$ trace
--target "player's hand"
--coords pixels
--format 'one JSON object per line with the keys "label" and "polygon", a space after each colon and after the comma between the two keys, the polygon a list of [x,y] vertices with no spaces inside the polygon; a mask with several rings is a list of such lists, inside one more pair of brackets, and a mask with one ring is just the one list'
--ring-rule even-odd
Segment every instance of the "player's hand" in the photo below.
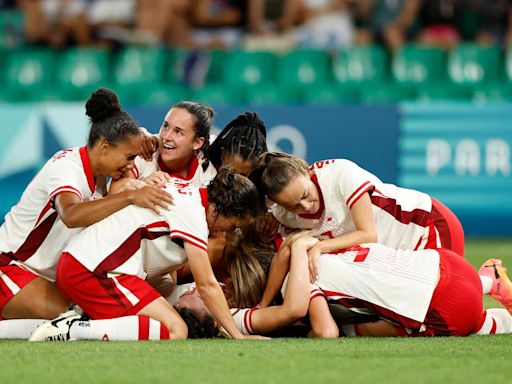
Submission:
{"label": "player's hand", "polygon": [[272,338],[264,336],[258,335],[242,335],[242,337],[238,339],[245,339],[262,340],[268,340]]}
{"label": "player's hand", "polygon": [[310,278],[311,283],[315,282],[317,279],[318,274],[317,269],[317,265],[318,259],[321,253],[317,245],[316,245],[312,247],[307,251],[309,268]]}
{"label": "player's hand", "polygon": [[160,213],[159,208],[164,209],[168,209],[173,202],[172,196],[166,191],[160,188],[153,186],[147,185],[140,189],[129,191],[132,204],[151,209],[158,214]]}
{"label": "player's hand", "polygon": [[154,153],[157,150],[158,146],[158,139],[156,136],[143,134],[142,146],[141,147],[140,153],[139,155],[146,161],[151,161]]}
{"label": "player's hand", "polygon": [[[140,189],[148,185],[144,182],[144,181],[136,179],[124,178],[119,180],[115,181],[115,188],[111,188],[110,192],[115,193],[117,193],[125,191],[136,190]],[[112,183],[112,186],[114,186],[114,183]]]}
{"label": "player's hand", "polygon": [[294,240],[293,245],[292,243],[292,248],[297,247],[301,247],[302,249],[309,250],[317,245],[319,241],[318,239],[308,235],[302,235]]}
{"label": "player's hand", "polygon": [[168,181],[170,181],[171,177],[168,173],[161,171],[157,171],[152,174],[143,180],[147,183],[147,184],[160,187],[165,185]]}

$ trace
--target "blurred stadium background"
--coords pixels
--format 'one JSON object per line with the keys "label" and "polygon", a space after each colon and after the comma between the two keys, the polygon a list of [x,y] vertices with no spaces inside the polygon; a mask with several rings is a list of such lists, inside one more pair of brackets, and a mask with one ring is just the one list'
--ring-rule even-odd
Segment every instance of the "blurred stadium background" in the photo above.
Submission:
{"label": "blurred stadium background", "polygon": [[[153,0],[30,0],[0,1],[0,191],[0,215],[5,215],[42,164],[60,148],[85,144],[88,128],[83,102],[98,86],[116,90],[125,109],[151,132],[157,132],[168,107],[179,100],[192,99],[210,104],[217,111],[216,126],[220,128],[244,109],[258,111],[267,124],[270,149],[282,150],[312,161],[336,157],[349,158],[378,175],[382,180],[427,192],[447,204],[460,217],[468,235],[488,235],[512,237],[512,178],[511,174],[512,120],[512,50],[508,19],[512,13],[508,1],[436,0],[283,1]],[[303,6],[300,12],[289,4]]]}

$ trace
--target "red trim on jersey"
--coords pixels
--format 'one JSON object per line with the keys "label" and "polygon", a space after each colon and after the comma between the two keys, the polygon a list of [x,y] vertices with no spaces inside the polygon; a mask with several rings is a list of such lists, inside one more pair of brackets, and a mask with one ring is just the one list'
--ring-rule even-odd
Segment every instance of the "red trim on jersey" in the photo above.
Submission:
{"label": "red trim on jersey", "polygon": [[90,163],[90,159],[88,151],[87,146],[84,146],[79,148],[79,152],[83,166],[84,170],[88,183],[91,193],[91,194],[94,193],[95,187],[95,182],[93,173],[92,168]]}
{"label": "red trim on jersey", "polygon": [[171,239],[178,238],[182,239],[187,242],[207,252],[207,243],[200,239],[192,235],[182,231],[176,230],[174,230],[170,232],[170,237]]}
{"label": "red trim on jersey", "polygon": [[207,207],[208,209],[209,202],[208,197],[208,193],[207,188],[199,188],[200,198],[201,196],[201,202],[206,211]]}
{"label": "red trim on jersey", "polygon": [[422,227],[426,227],[430,224],[431,218],[431,212],[426,211],[421,209],[415,209],[411,211],[402,211],[402,207],[398,205],[396,200],[391,198],[372,195],[371,200],[372,204],[380,208],[385,211],[391,215],[398,221],[404,224],[414,223]]}
{"label": "red trim on jersey", "polygon": [[139,177],[139,171],[136,165],[134,163],[134,166],[131,170],[132,173],[137,180]]}
{"label": "red trim on jersey", "polygon": [[139,314],[138,319],[138,340],[149,340],[149,335],[150,321],[149,317],[145,316],[140,316]]}
{"label": "red trim on jersey", "polygon": [[157,160],[160,170],[165,172],[169,174],[169,176],[174,177],[176,177],[180,179],[188,181],[192,179],[194,176],[196,172],[199,165],[199,163],[198,159],[196,155],[193,156],[188,169],[185,177],[181,176],[180,174],[173,171],[166,166],[161,157],[161,155],[159,155]]}
{"label": "red trim on jersey", "polygon": [[140,249],[141,242],[143,239],[152,240],[159,238],[159,237],[169,235],[168,231],[154,232],[149,231],[146,227],[136,229],[114,252],[113,252],[108,256],[97,266],[93,272],[96,275],[104,275],[106,272],[115,270],[118,267],[123,264],[134,255],[137,250]]}
{"label": "red trim on jersey", "polygon": [[52,206],[50,200],[45,206],[41,212],[34,226],[34,227],[38,227],[37,226],[42,218],[46,213]]}
{"label": "red trim on jersey", "polygon": [[169,340],[170,336],[169,334],[169,330],[161,323],[160,324],[160,340]]}
{"label": "red trim on jersey", "polygon": [[251,331],[249,331],[253,334],[255,333],[255,329],[254,329],[252,320],[252,316],[255,311],[259,309],[260,308],[252,308],[249,312],[249,324]]}
{"label": "red trim on jersey", "polygon": [[146,226],[147,229],[158,228],[163,228],[161,227],[168,228],[169,228],[169,224],[165,221],[162,221],[158,222],[152,223]]}
{"label": "red trim on jersey", "polygon": [[20,246],[16,252],[10,253],[14,258],[20,261],[25,261],[31,257],[34,254],[44,241],[54,224],[58,216],[57,212],[55,211],[46,218],[41,224],[31,231],[25,240],[25,242]]}
{"label": "red trim on jersey", "polygon": [[79,196],[80,200],[84,199],[83,198],[82,194],[75,188],[71,186],[61,186],[54,190],[50,195],[50,199],[54,199],[54,197],[61,193],[66,192],[70,192],[75,194]]}
{"label": "red trim on jersey", "polygon": [[320,201],[320,206],[318,210],[318,211],[312,214],[298,214],[299,217],[307,219],[319,219],[322,215],[324,211],[325,207],[324,200],[322,193],[322,191],[318,182],[317,175],[314,173],[310,173],[310,177],[312,181],[315,185],[317,189]]}
{"label": "red trim on jersey", "polygon": [[347,200],[347,204],[350,209],[351,209],[354,204],[367,192],[371,189],[374,189],[374,186],[368,181],[364,183],[355,191],[352,194]]}
{"label": "red trim on jersey", "polygon": [[492,327],[489,334],[494,334],[496,333],[497,325],[496,321],[493,317],[492,319]]}
{"label": "red trim on jersey", "polygon": [[4,253],[0,252],[0,267],[9,265],[12,260],[14,260],[8,255],[12,255],[12,253]]}

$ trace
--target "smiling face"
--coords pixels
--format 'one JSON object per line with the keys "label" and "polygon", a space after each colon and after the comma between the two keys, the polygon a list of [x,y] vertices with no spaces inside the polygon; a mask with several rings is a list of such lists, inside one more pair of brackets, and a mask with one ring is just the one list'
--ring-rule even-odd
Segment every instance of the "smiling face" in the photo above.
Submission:
{"label": "smiling face", "polygon": [[119,141],[114,144],[109,143],[106,139],[103,139],[98,143],[101,149],[102,156],[101,159],[101,175],[97,176],[109,176],[116,180],[123,177],[126,172],[134,168],[134,159],[139,153],[141,149],[143,139],[141,135],[132,135],[126,140]]}
{"label": "smiling face", "polygon": [[205,138],[201,137],[196,137],[196,133],[194,129],[195,123],[195,117],[186,110],[179,108],[172,108],[166,115],[159,133],[160,155],[162,160],[168,168],[176,172],[186,171],[195,151],[201,148],[204,142]]}
{"label": "smiling face", "polygon": [[320,202],[318,190],[316,186],[307,174],[292,177],[289,183],[284,187],[282,191],[274,196],[272,200],[287,210],[299,214],[314,214],[320,209]]}

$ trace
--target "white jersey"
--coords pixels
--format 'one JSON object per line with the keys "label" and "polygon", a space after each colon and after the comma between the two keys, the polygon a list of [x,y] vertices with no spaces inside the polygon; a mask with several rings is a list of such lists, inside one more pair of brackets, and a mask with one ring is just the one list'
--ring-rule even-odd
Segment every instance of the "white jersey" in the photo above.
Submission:
{"label": "white jersey", "polygon": [[[349,160],[336,159],[316,162],[310,168],[310,174],[319,191],[320,199],[320,208],[316,214],[298,214],[290,212],[278,205],[272,206],[272,211],[277,220],[285,227],[291,228],[312,229],[311,235],[322,240],[336,237],[356,231],[350,209],[364,193],[370,192],[377,234],[378,242],[395,249],[423,249],[427,242],[430,231],[436,231],[431,224],[432,200],[430,196],[418,191],[398,187],[392,184],[385,184],[375,176]],[[434,233],[437,237],[437,243],[440,247],[439,233]]]}
{"label": "white jersey", "polygon": [[189,183],[192,187],[203,187],[208,185],[212,179],[216,176],[217,172],[214,166],[210,162],[205,170],[203,167],[206,160],[202,157],[194,156],[187,172],[186,178],[169,171],[161,159],[159,149],[153,155],[152,161],[148,162],[144,160],[139,156],[136,157],[134,163],[134,167],[132,171],[136,179],[143,180],[155,172],[160,171],[167,172],[170,176],[183,179]]}
{"label": "white jersey", "polygon": [[181,179],[174,178],[166,184],[165,189],[173,196],[174,204],[168,209],[158,214],[148,209],[131,205],[86,228],[71,241],[65,251],[69,253],[91,272],[102,274],[108,273],[133,275],[144,279],[149,276],[171,272],[178,269],[186,260],[184,241],[207,251],[208,229],[206,220],[207,190],[192,188]]}
{"label": "white jersey", "polygon": [[395,250],[380,244],[364,244],[337,253],[323,254],[319,257],[317,267],[318,277],[315,283],[329,301],[337,302],[349,308],[366,308],[379,315],[395,321],[408,328],[419,328],[424,320],[440,275],[440,260],[439,253],[435,250],[412,251],[408,250]]}
{"label": "white jersey", "polygon": [[72,236],[81,230],[80,228],[69,228],[65,226],[55,210],[54,201],[57,195],[64,192],[75,193],[83,202],[102,196],[95,191],[96,187],[90,163],[88,152],[86,147],[63,150],[55,154],[43,167],[26,188],[19,201],[6,216],[4,224],[0,228],[0,252],[8,256],[14,264],[22,264],[47,279],[54,280],[56,265],[62,251]]}

